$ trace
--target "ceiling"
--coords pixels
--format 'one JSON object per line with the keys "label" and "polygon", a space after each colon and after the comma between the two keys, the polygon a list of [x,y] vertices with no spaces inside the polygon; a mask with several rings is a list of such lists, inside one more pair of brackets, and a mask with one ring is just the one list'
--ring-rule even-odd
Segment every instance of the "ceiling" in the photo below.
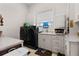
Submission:
{"label": "ceiling", "polygon": [[38,3],[26,3],[27,7],[30,7]]}

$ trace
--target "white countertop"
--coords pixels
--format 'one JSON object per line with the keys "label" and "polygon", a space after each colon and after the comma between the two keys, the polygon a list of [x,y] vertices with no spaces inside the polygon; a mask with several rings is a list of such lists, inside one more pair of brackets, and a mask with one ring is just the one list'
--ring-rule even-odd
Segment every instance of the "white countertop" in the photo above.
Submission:
{"label": "white countertop", "polygon": [[[65,40],[69,41],[70,42],[79,42],[79,36],[75,35],[77,34],[73,34],[71,35],[65,35]],[[38,34],[47,35],[58,35],[58,36],[63,34],[58,34],[51,32],[43,32]]]}
{"label": "white countertop", "polygon": [[52,32],[42,32],[38,34],[47,35],[59,35],[57,36],[65,35],[63,34]]}
{"label": "white countertop", "polygon": [[1,37],[0,40],[0,51],[1,51],[8,48],[18,44],[20,44],[24,42],[21,40],[8,37]]}
{"label": "white countertop", "polygon": [[50,32],[42,32],[38,34],[45,34],[56,35],[56,33]]}

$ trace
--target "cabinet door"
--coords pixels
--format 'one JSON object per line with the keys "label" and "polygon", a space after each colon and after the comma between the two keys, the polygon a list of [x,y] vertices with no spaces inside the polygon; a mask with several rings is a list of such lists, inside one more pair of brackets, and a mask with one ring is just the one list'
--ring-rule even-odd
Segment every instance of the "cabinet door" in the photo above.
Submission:
{"label": "cabinet door", "polygon": [[51,50],[51,35],[39,35],[39,39],[38,40],[39,44],[38,44],[40,48],[45,48],[43,49]]}
{"label": "cabinet door", "polygon": [[[64,16],[69,13],[67,12],[69,11],[65,12],[65,11],[70,9],[68,9],[69,5],[70,4],[56,4],[55,9],[55,13],[54,20],[55,18],[54,23],[54,27],[56,28],[60,28],[65,26],[65,17]],[[61,8],[62,8],[62,9],[61,10]],[[73,14],[74,14],[74,13],[73,12]]]}
{"label": "cabinet door", "polygon": [[56,36],[52,36],[52,52],[58,52],[58,38],[57,40]]}
{"label": "cabinet door", "polygon": [[64,53],[65,53],[65,49],[64,51],[65,48],[64,36],[63,38],[63,36],[58,36],[59,42],[59,52]]}
{"label": "cabinet door", "polygon": [[70,54],[68,55],[73,56],[79,56],[79,43],[75,42],[70,42],[69,47],[70,45],[69,50]]}
{"label": "cabinet door", "polygon": [[45,39],[43,35],[39,34],[38,37],[38,44],[39,48],[45,48]]}
{"label": "cabinet door", "polygon": [[63,36],[52,36],[52,51],[55,52],[59,52],[64,53],[64,45]]}
{"label": "cabinet door", "polygon": [[51,50],[51,42],[52,44],[51,39],[51,35],[46,35],[45,38],[45,49],[52,51]]}

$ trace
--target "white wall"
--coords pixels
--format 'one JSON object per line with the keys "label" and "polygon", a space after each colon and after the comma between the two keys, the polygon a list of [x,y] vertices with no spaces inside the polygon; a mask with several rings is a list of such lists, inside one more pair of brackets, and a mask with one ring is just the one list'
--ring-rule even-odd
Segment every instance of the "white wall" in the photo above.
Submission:
{"label": "white wall", "polygon": [[[36,22],[36,15],[40,12],[45,10],[52,9],[52,10],[54,13],[54,15],[60,13],[62,13],[67,14],[65,15],[70,17],[70,19],[75,19],[75,13],[78,13],[79,15],[79,10],[78,12],[79,8],[79,4],[74,5],[76,4],[67,4],[63,3],[64,4],[59,3],[61,4],[57,3],[58,4],[54,3],[56,4],[52,3],[46,3],[32,4],[33,5],[28,8],[27,9],[27,5],[25,4],[19,4],[21,3],[17,4],[18,3],[14,4],[9,3],[11,4],[6,3],[8,4],[0,4],[0,15],[1,13],[4,19],[4,25],[3,34],[4,36],[8,36],[16,38],[19,38],[20,25],[21,27],[25,21],[30,23],[31,24],[37,23]],[[78,30],[77,28],[76,32]],[[70,5],[71,7],[68,6]],[[76,5],[76,9],[75,7]]]}
{"label": "white wall", "polygon": [[[79,4],[70,3],[72,4],[64,3],[54,3],[56,4],[52,3],[45,3],[47,4],[43,3],[39,3],[41,4],[36,4],[31,7],[29,12],[28,17],[29,21],[28,22],[32,24],[36,23],[36,19],[37,21],[36,16],[39,12],[50,9],[52,9],[54,13],[54,16],[57,14],[61,13],[66,14],[66,17],[67,15],[70,19],[71,20],[76,20],[75,16],[76,17],[77,17],[76,14],[78,14],[79,16]],[[76,34],[77,30],[78,32],[78,27],[75,23],[75,26],[72,30],[70,27],[70,30],[71,34]],[[53,25],[56,25],[59,21],[58,20],[56,21],[54,17],[55,22]],[[63,24],[62,21],[61,22],[60,20],[61,24]]]}
{"label": "white wall", "polygon": [[[71,4],[70,3],[69,14],[70,20],[74,20],[74,21],[78,19],[79,21],[78,17],[79,13],[79,4],[78,3],[74,4],[75,3]],[[74,25],[74,27],[72,28],[70,28],[70,35],[74,35],[73,34],[77,35],[77,33],[79,30],[79,24],[78,26],[75,22]]]}
{"label": "white wall", "polygon": [[[36,23],[36,19],[37,21],[36,16],[39,12],[44,11],[49,9],[53,9],[52,10],[54,14],[54,17],[57,13],[58,14],[62,13],[68,16],[68,6],[69,8],[68,4],[62,3],[64,4],[58,3],[53,4],[55,3],[41,3],[33,5],[30,9],[29,16],[28,14],[29,19],[28,17],[29,21],[28,22],[32,24]],[[54,19],[54,20],[57,24],[59,21],[58,22]],[[61,23],[62,25],[62,20]],[[55,25],[54,23],[53,25]],[[53,15],[52,14],[52,16],[53,16]],[[39,21],[39,20],[38,19],[38,21]]]}
{"label": "white wall", "polygon": [[3,33],[3,36],[8,36],[16,38],[19,38],[20,29],[20,25],[21,27],[27,18],[27,8],[26,4],[22,4],[18,3],[20,4],[16,3],[18,4],[14,3],[12,4],[11,2],[10,4],[8,3],[4,4],[0,4],[0,15],[1,13],[4,19]]}

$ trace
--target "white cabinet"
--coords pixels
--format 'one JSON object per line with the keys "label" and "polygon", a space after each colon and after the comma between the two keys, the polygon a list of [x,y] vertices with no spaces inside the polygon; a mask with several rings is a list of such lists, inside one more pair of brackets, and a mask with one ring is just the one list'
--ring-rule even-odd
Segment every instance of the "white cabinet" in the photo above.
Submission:
{"label": "white cabinet", "polygon": [[41,48],[45,48],[45,39],[43,35],[38,35],[38,46]]}
{"label": "white cabinet", "polygon": [[79,56],[79,37],[74,35],[69,35],[65,37],[65,54],[68,56]]}
{"label": "white cabinet", "polygon": [[79,43],[77,42],[68,42],[68,43],[65,48],[66,48],[65,51],[66,49],[66,53],[64,53],[68,56],[79,56]]}
{"label": "white cabinet", "polygon": [[65,53],[64,49],[65,45],[64,42],[65,44],[64,40],[64,36],[58,36],[59,40],[59,52],[64,53]]}
{"label": "white cabinet", "polygon": [[58,52],[58,38],[57,40],[56,36],[52,36],[52,51],[54,52]]}
{"label": "white cabinet", "polygon": [[70,55],[73,56],[79,56],[79,43],[77,42],[71,42],[70,45]]}
{"label": "white cabinet", "polygon": [[65,53],[64,52],[64,37],[62,36],[52,36],[52,51],[57,52]]}
{"label": "white cabinet", "polygon": [[39,33],[38,45],[40,48],[45,48],[43,49],[51,50],[51,36],[49,35],[40,35]]}
{"label": "white cabinet", "polygon": [[46,50],[51,50],[53,52],[59,52],[64,53],[64,40],[63,36],[54,35],[50,34],[39,34],[38,39],[38,46],[41,48],[48,49]]}
{"label": "white cabinet", "polygon": [[65,14],[61,14],[57,13],[59,14],[55,15],[54,26],[54,28],[60,28],[65,27],[65,23],[66,17],[65,19]]}

